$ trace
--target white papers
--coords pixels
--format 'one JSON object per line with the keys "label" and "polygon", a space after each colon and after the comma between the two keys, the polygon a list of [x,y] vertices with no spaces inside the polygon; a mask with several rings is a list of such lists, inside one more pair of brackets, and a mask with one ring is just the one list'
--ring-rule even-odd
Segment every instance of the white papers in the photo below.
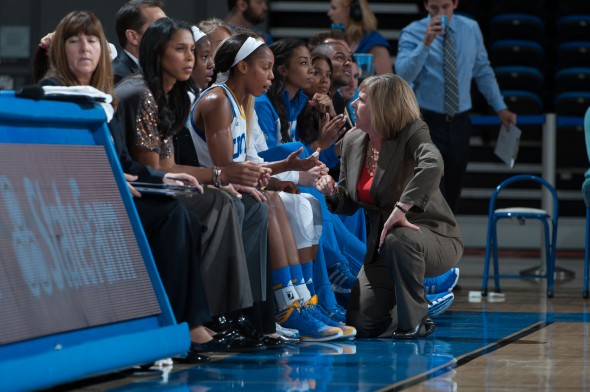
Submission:
{"label": "white papers", "polygon": [[513,124],[510,124],[509,128],[502,126],[499,133],[494,153],[504,162],[511,168],[513,168],[518,154],[520,137],[522,131]]}
{"label": "white papers", "polygon": [[57,96],[85,96],[94,101],[102,107],[105,112],[107,118],[107,122],[110,122],[114,114],[114,110],[111,104],[112,100],[112,96],[101,91],[91,86],[42,86],[46,97]]}

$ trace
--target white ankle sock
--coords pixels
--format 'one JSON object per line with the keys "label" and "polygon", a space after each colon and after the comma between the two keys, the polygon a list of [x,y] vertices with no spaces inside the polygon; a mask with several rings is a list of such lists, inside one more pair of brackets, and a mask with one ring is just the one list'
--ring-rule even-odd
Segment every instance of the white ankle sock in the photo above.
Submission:
{"label": "white ankle sock", "polygon": [[279,312],[287,308],[294,302],[300,298],[298,293],[294,286],[290,285],[289,286],[278,289],[274,291],[274,294],[277,305]]}

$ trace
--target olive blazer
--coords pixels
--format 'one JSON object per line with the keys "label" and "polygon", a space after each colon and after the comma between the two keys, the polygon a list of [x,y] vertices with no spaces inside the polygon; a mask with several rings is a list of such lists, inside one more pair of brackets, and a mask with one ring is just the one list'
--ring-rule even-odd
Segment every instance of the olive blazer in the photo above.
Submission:
{"label": "olive blazer", "polygon": [[367,252],[364,263],[371,263],[378,257],[377,249],[382,228],[398,201],[414,204],[407,214],[408,221],[421,227],[426,227],[435,233],[445,237],[460,238],[461,234],[453,213],[439,189],[439,185],[444,166],[440,152],[432,142],[427,125],[420,119],[404,128],[395,138],[383,140],[370,192],[374,204],[367,204],[358,201],[357,186],[362,170],[365,170],[365,155],[369,139],[367,134],[359,129],[350,132],[343,138],[339,193],[333,198],[326,198],[327,204],[333,212],[346,215],[354,213],[359,207],[364,207],[368,215],[370,227],[368,235]]}

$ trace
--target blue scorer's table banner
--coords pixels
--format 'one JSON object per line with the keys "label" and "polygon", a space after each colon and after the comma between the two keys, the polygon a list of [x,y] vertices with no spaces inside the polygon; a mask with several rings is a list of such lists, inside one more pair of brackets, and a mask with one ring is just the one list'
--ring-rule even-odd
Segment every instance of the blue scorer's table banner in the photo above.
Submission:
{"label": "blue scorer's table banner", "polygon": [[11,92],[0,92],[0,390],[27,390],[44,388],[186,352],[190,343],[187,324],[177,325],[164,291],[113,146],[104,111],[91,103],[59,102],[18,98]]}
{"label": "blue scorer's table banner", "polygon": [[0,144],[0,262],[0,315],[0,344],[89,327],[159,314],[160,309],[103,147],[95,146]]}

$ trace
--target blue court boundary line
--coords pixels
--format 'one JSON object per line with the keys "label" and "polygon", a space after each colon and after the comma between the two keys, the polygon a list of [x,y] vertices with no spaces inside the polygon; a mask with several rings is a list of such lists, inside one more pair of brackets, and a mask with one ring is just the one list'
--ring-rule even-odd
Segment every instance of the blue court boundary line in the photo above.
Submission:
{"label": "blue court boundary line", "polygon": [[378,391],[401,391],[407,388],[414,386],[427,380],[438,376],[460,367],[470,362],[487,354],[495,351],[519,340],[552,324],[554,322],[541,321],[523,330],[505,338],[501,339],[497,342],[461,356],[451,363],[430,370],[412,378],[382,389]]}

